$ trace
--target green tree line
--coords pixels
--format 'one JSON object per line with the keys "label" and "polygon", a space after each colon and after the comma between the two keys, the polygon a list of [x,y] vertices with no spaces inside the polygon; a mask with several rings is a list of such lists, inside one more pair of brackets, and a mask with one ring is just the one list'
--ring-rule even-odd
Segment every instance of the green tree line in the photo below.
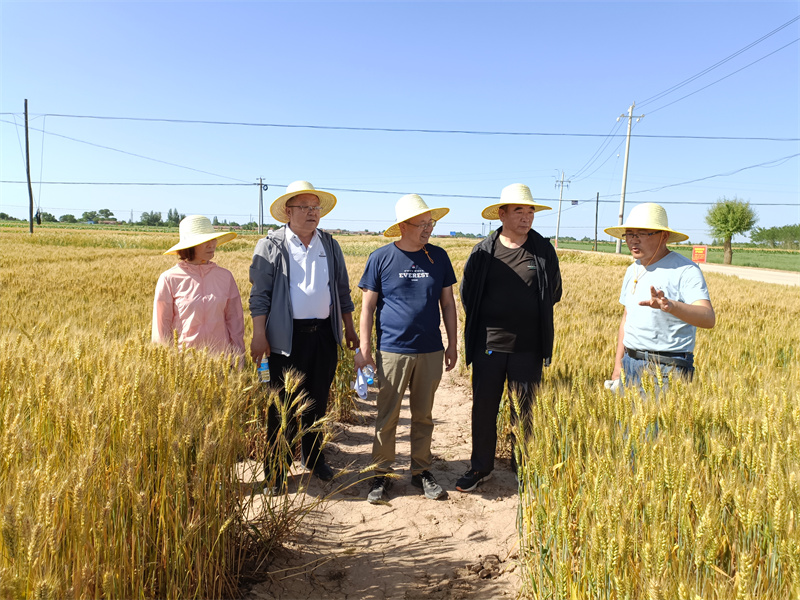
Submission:
{"label": "green tree line", "polygon": [[752,242],[769,246],[771,248],[794,249],[800,249],[800,224],[795,224],[776,227],[771,227],[767,228],[757,227],[753,230],[750,236]]}

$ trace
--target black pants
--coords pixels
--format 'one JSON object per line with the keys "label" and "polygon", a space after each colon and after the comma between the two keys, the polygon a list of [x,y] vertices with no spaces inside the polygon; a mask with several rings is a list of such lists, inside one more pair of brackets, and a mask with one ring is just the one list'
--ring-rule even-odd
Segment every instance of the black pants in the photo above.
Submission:
{"label": "black pants", "polygon": [[[541,379],[543,360],[537,353],[513,353],[493,352],[489,354],[484,353],[476,354],[472,367],[473,404],[472,409],[472,442],[471,469],[482,472],[489,472],[493,471],[497,440],[497,418],[506,380],[508,381],[509,392],[516,391],[519,397],[520,406],[523,416],[529,412],[536,388]],[[512,418],[519,418],[514,412],[512,404]]]}
{"label": "black pants", "polygon": [[[280,386],[280,400],[287,408],[291,400],[284,386],[285,370],[293,368],[305,377],[294,395],[304,390],[308,397],[298,405],[309,402],[311,406],[299,417],[304,430],[326,415],[328,399],[338,360],[337,347],[329,318],[324,320],[295,320],[293,324],[292,353],[288,357],[274,352],[269,358],[271,384]],[[307,467],[312,469],[317,462],[324,463],[325,459],[320,450],[323,433],[320,431],[306,432],[302,437],[302,462]],[[267,432],[269,447],[274,448],[281,421],[279,410],[272,404],[268,409]],[[291,411],[288,416],[286,439],[290,444],[297,434],[297,418],[296,411]],[[284,458],[290,465],[293,458],[291,449]]]}

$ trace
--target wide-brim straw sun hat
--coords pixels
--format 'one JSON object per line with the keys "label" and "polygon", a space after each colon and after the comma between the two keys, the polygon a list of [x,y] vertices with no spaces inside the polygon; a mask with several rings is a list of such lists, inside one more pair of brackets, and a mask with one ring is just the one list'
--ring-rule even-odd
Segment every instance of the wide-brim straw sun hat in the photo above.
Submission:
{"label": "wide-brim straw sun hat", "polygon": [[424,213],[430,212],[432,220],[438,221],[448,213],[450,209],[442,207],[434,208],[429,208],[423,199],[418,194],[409,194],[400,198],[397,202],[395,207],[396,215],[396,222],[384,231],[384,237],[397,237],[401,235],[399,224]]}
{"label": "wide-brim straw sun hat", "polygon": [[535,212],[552,209],[551,207],[535,202],[530,191],[529,187],[523,184],[515,183],[507,186],[502,190],[500,201],[487,207],[482,211],[481,216],[488,220],[497,220],[499,217],[499,209],[503,206],[513,204],[532,206]]}
{"label": "wide-brim straw sun hat", "polygon": [[668,232],[669,236],[667,240],[668,243],[675,243],[687,240],[689,236],[683,233],[675,231],[669,227],[668,222],[667,213],[663,207],[654,203],[644,203],[634,207],[623,224],[618,226],[611,227],[604,229],[607,234],[618,239],[622,239],[626,229],[648,229]]}
{"label": "wide-brim straw sun hat", "polygon": [[337,202],[336,198],[333,194],[317,189],[308,181],[298,180],[288,185],[286,193],[274,200],[270,208],[270,212],[277,222],[285,223],[289,223],[289,217],[286,211],[286,203],[293,197],[302,194],[313,194],[319,199],[321,208],[320,217],[324,217],[333,209]]}
{"label": "wide-brim straw sun hat", "polygon": [[168,250],[162,253],[166,255],[177,254],[179,250],[191,248],[207,242],[213,239],[218,239],[217,247],[232,240],[237,237],[237,232],[224,232],[216,231],[211,222],[207,217],[200,215],[190,215],[181,220],[179,227],[180,241]]}

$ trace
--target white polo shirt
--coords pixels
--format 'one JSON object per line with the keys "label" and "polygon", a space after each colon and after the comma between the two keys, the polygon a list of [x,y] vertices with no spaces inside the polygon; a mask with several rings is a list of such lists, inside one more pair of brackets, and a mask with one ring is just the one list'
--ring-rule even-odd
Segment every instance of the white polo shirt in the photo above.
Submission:
{"label": "white polo shirt", "polygon": [[290,250],[289,281],[292,310],[294,319],[324,319],[330,315],[331,300],[327,256],[318,232],[314,231],[311,241],[307,247],[303,243],[287,224],[287,239]]}

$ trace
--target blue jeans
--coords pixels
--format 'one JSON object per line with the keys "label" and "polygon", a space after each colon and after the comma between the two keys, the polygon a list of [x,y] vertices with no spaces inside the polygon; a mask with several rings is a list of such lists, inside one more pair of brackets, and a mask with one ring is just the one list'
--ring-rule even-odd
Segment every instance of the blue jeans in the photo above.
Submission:
{"label": "blue jeans", "polygon": [[657,363],[652,360],[642,360],[633,358],[626,353],[622,358],[622,366],[625,376],[625,386],[639,386],[642,390],[641,381],[644,373],[648,373],[653,377],[657,393],[659,390],[657,370],[660,370],[662,379],[661,389],[667,390],[669,373],[674,371],[674,376],[681,376],[691,381],[694,373],[693,356],[689,356],[686,367],[674,365],[663,364]]}

